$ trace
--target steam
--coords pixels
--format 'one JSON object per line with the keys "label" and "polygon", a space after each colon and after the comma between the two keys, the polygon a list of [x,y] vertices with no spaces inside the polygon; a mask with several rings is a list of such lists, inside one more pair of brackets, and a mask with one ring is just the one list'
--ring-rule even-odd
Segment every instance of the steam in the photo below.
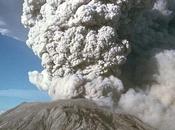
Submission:
{"label": "steam", "polygon": [[167,0],[157,0],[154,5],[153,9],[157,10],[164,15],[169,15],[173,12],[167,8]]}
{"label": "steam", "polygon": [[100,105],[114,107],[116,112],[123,112],[135,115],[152,126],[161,130],[174,130],[175,126],[174,122],[175,118],[175,59],[175,43],[175,2],[172,0],[121,0],[69,0],[24,0],[22,22],[24,26],[30,29],[28,36],[27,44],[40,59],[44,69],[42,72],[34,71],[29,73],[29,78],[30,82],[36,85],[39,89],[48,91],[49,95],[56,99],[85,98],[95,101]]}
{"label": "steam", "polygon": [[[174,42],[175,38],[175,17],[174,13],[175,9],[175,4],[173,0],[171,1],[158,0],[155,3],[152,10],[147,10],[139,15],[129,23],[121,25],[120,35],[123,37],[127,35],[129,41],[132,41],[132,51],[128,58],[128,60],[123,69],[123,73],[121,77],[125,87],[127,89],[126,93],[121,95],[118,105],[117,111],[122,111],[134,115],[138,117],[152,126],[161,130],[174,130],[175,128],[174,122],[175,116],[175,83],[174,79],[175,75],[175,58],[174,60],[175,52],[175,46]],[[121,30],[124,29],[125,31]]]}
{"label": "steam", "polygon": [[4,113],[4,111],[0,111],[0,115]]}
{"label": "steam", "polygon": [[156,80],[151,85],[147,85],[147,87],[146,91],[140,90],[129,89],[126,93],[122,95],[119,102],[119,106],[121,110],[130,114],[132,114],[138,117],[144,121],[150,124],[156,128],[159,128],[159,130],[174,130],[175,126],[173,122],[175,119],[175,79],[174,81],[175,75],[175,61],[174,57],[175,55],[175,51],[173,50],[166,50],[156,54],[152,60],[151,58],[150,64],[155,65],[157,65],[158,69],[158,73],[153,75],[153,79]]}

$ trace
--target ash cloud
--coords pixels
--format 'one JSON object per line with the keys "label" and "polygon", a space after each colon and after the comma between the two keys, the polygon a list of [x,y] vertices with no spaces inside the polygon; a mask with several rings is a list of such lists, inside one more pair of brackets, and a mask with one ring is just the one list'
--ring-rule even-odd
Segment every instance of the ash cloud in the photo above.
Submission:
{"label": "ash cloud", "polygon": [[175,2],[172,0],[167,1],[163,0],[157,0],[154,5],[152,9],[139,14],[131,22],[121,25],[120,34],[121,37],[129,37],[127,38],[132,44],[132,51],[128,57],[127,63],[123,66],[121,78],[124,84],[126,91],[126,93],[121,96],[118,106],[120,110],[134,115],[158,129],[161,130],[174,130],[175,126],[173,122],[175,115],[175,106],[174,102],[175,98],[174,96],[175,88],[174,75],[175,77],[175,63],[174,59],[175,51],[175,13]]}
{"label": "ash cloud", "polygon": [[[120,39],[117,30],[124,3],[119,1],[87,0],[76,0],[72,1],[68,0],[63,1],[59,0],[50,0],[46,1],[42,0],[35,1],[37,0],[30,1],[26,0],[24,4],[22,20],[23,24],[30,29],[28,36],[27,45],[33,50],[35,54],[41,58],[44,69],[41,73],[35,71],[29,73],[29,78],[31,82],[41,89],[45,90],[55,99],[78,98],[82,97],[94,100],[100,100],[103,102],[113,102],[120,94],[123,89],[122,82],[115,76],[120,75],[120,66],[124,64],[130,51],[130,47],[129,42],[125,39]],[[125,3],[129,5],[129,1]]]}
{"label": "ash cloud", "polygon": [[41,72],[34,71],[29,73],[30,82],[36,85],[39,89],[47,91],[55,99],[86,98],[94,101],[103,106],[113,106],[116,112],[123,112],[135,115],[152,126],[160,130],[174,130],[175,126],[173,122],[175,118],[175,80],[175,62],[174,58],[175,54],[175,2],[172,0],[118,0],[76,0],[72,1],[68,0],[24,0],[22,22],[24,26],[30,29],[28,36],[27,44],[41,60],[44,70]]}

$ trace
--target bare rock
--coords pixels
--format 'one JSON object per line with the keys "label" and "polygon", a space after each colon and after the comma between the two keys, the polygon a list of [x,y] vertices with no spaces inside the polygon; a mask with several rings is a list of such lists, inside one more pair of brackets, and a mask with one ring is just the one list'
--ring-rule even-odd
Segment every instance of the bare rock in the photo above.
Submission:
{"label": "bare rock", "polygon": [[105,109],[99,108],[96,104],[84,99],[73,99],[69,100],[60,100],[52,102],[44,103],[24,103],[20,105],[15,108],[8,111],[1,115],[0,116],[0,130],[153,130],[152,128],[145,124],[137,118],[130,115],[113,113],[112,111]]}

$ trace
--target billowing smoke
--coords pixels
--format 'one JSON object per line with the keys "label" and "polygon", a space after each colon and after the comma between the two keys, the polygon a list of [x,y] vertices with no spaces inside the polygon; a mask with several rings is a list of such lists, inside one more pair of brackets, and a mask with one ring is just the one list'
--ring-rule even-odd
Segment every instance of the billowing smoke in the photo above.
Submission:
{"label": "billowing smoke", "polygon": [[[160,129],[161,130],[174,130],[175,128],[174,122],[175,118],[175,79],[174,81],[175,75],[175,51],[171,50],[166,50],[164,51],[160,51],[162,52],[156,54],[153,59],[149,62],[151,66],[156,66],[157,70],[158,69],[156,73],[151,77],[153,81],[149,81],[150,85],[145,86],[145,90],[137,88],[135,91],[133,88],[129,89],[126,93],[121,96],[119,103],[120,110],[134,115],[155,127]],[[155,71],[150,68],[143,68],[146,69],[151,69],[148,71]]]}
{"label": "billowing smoke", "polygon": [[[126,37],[131,43],[132,51],[128,57],[128,61],[123,67],[123,71],[121,78],[124,84],[126,91],[121,97],[119,101],[118,106],[119,111],[128,112],[126,113],[132,114],[138,117],[156,128],[160,130],[175,130],[175,124],[173,123],[175,119],[175,68],[175,6],[175,0],[157,0],[154,5],[152,9],[141,13],[131,21],[127,23],[123,23],[120,28],[120,37]],[[129,16],[127,17],[133,18],[133,16]]]}
{"label": "billowing smoke", "polygon": [[125,7],[127,9],[134,7],[134,5],[141,6],[148,4],[139,2],[133,5],[134,0],[130,2],[97,0],[76,0],[72,1],[68,0],[50,0],[46,1],[42,0],[26,0],[24,4],[22,20],[23,24],[30,29],[28,36],[27,44],[34,52],[37,55],[41,58],[44,69],[40,74],[38,71],[29,72],[29,78],[31,82],[41,89],[45,90],[55,99],[78,98],[86,98],[101,102],[105,102],[111,104],[116,101],[123,90],[123,86],[121,81],[116,76],[120,75],[120,66],[125,63],[130,50],[129,42],[125,39],[119,39],[118,32],[119,21]]}
{"label": "billowing smoke", "polygon": [[152,126],[161,130],[174,130],[175,126],[174,122],[175,118],[175,47],[175,0],[24,0],[22,22],[24,26],[30,29],[28,36],[27,44],[41,60],[44,69],[42,72],[34,71],[29,73],[29,78],[32,83],[36,85],[39,89],[47,91],[55,99],[86,98],[105,106],[111,106],[115,107],[116,112],[123,112],[135,115]]}
{"label": "billowing smoke", "polygon": [[4,113],[4,111],[0,111],[0,115]]}

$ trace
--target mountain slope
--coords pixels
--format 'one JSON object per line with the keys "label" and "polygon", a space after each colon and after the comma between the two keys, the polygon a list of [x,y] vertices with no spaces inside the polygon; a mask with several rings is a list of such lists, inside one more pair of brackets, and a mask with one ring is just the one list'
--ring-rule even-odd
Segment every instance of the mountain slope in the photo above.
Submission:
{"label": "mountain slope", "polygon": [[15,108],[8,111],[0,115],[0,130],[154,130],[136,118],[132,116],[123,114],[115,114],[109,110],[99,108],[93,103],[89,101],[82,99],[73,99],[71,100],[60,100],[48,103],[24,103],[20,105]]}

